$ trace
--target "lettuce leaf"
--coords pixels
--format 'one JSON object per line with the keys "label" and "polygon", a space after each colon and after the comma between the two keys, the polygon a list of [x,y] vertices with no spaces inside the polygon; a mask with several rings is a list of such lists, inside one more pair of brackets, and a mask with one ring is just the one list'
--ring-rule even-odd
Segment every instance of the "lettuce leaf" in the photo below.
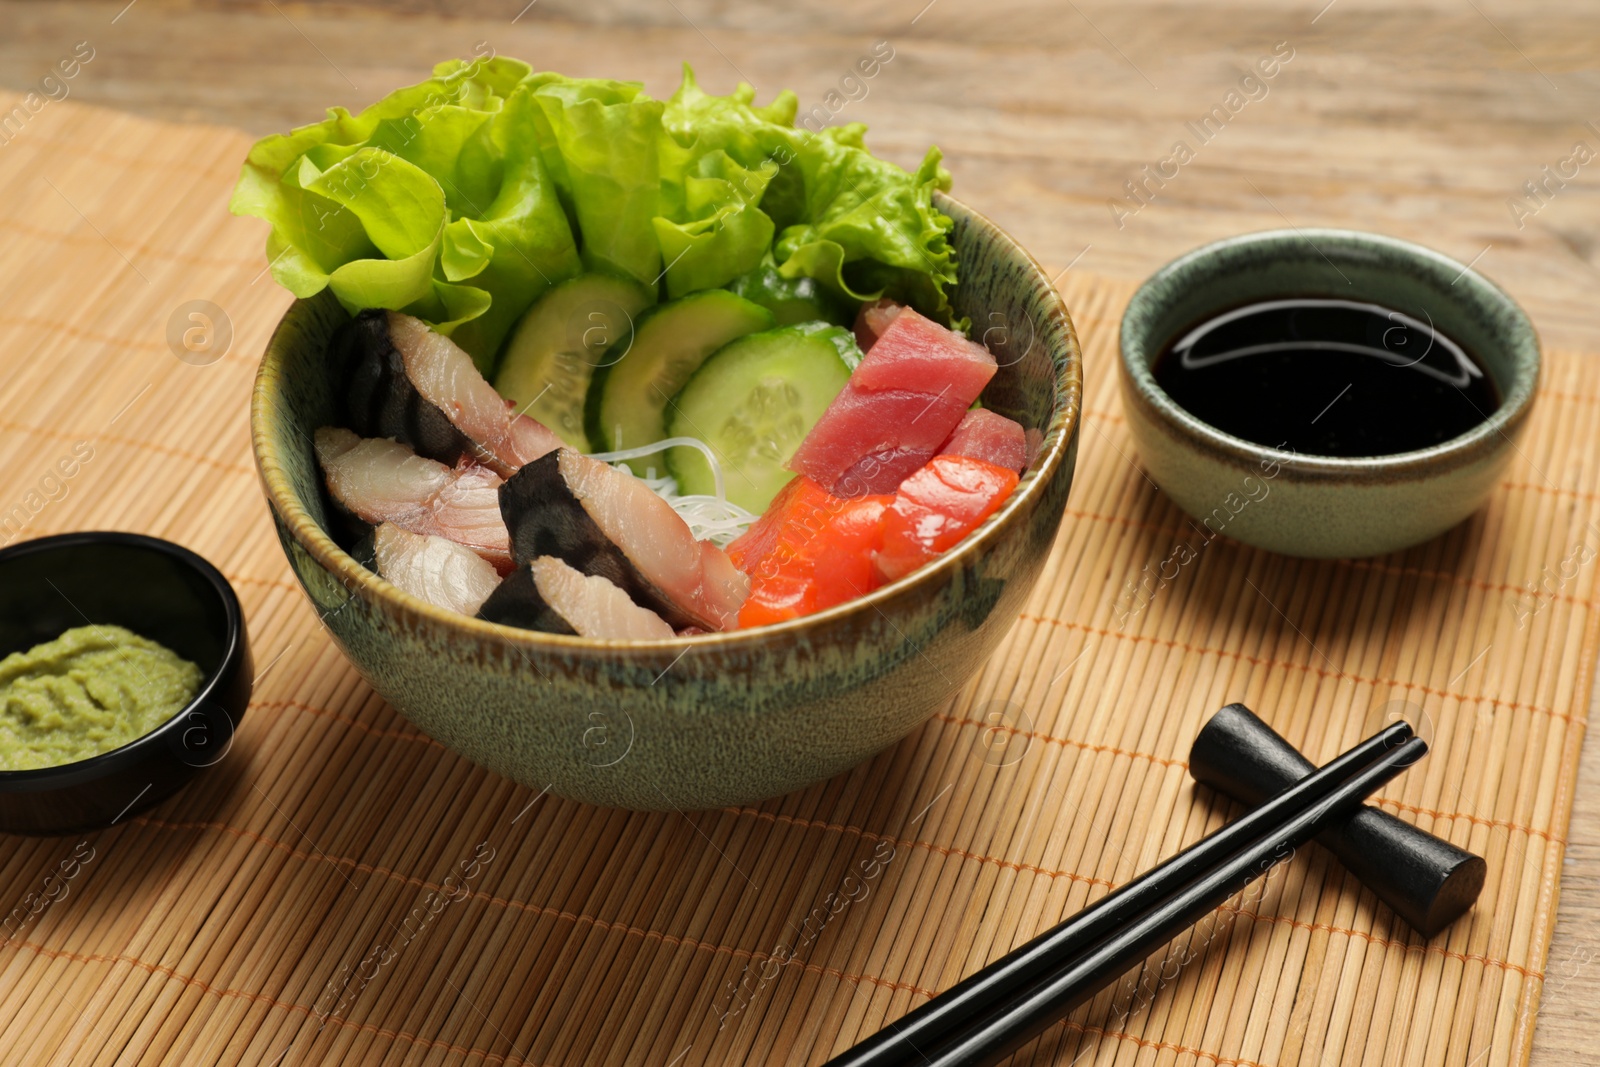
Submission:
{"label": "lettuce leaf", "polygon": [[[871,155],[863,141],[865,127],[858,123],[814,133],[794,125],[799,101],[787,90],[763,108],[754,104],[754,88],[742,82],[728,97],[705,93],[686,64],[682,83],[662,115],[666,137],[661,154],[662,204],[677,215],[655,221],[668,271],[668,295],[725,284],[762,263],[774,231],[778,238],[770,250],[785,277],[812,277],[845,298],[861,302],[886,295],[908,302],[941,322],[953,321],[948,295],[956,280],[955,255],[947,240],[952,221],[932,206],[932,191],[951,186],[937,149],[931,149],[915,175]],[[724,179],[720,185],[696,184],[708,174]]]}
{"label": "lettuce leaf", "polygon": [[768,262],[789,278],[809,277],[852,301],[891,295],[948,324],[957,272],[948,219],[932,205],[933,190],[950,188],[936,148],[913,174],[869,154],[859,123],[813,133],[794,124],[799,101],[788,91],[761,107],[748,83],[721,97],[701,90],[687,65],[679,88],[667,102],[651,99],[637,83],[539,73],[514,59],[440,63],[429,80],[395,92],[357,115],[333,107],[324,121],[258,141],[245,162],[230,208],[271,223],[267,250],[274,278],[300,298],[330,289],[347,309],[396,308],[417,315],[456,339],[488,373],[510,328],[549,286],[586,268],[628,276],[669,297],[722,286]]}
{"label": "lettuce leaf", "polygon": [[801,218],[780,233],[773,252],[785,277],[810,276],[854,300],[863,301],[887,294],[942,322],[952,322],[949,294],[957,279],[955,253],[947,238],[952,221],[932,205],[933,190],[949,190],[950,178],[940,165],[940,150],[931,147],[914,175],[870,155],[860,143],[860,127],[831,128],[800,140],[794,165],[800,176],[798,194],[804,201],[788,210]]}
{"label": "lettuce leaf", "polygon": [[561,160],[560,185],[582,235],[584,263],[592,269],[624,273],[651,289],[660,278],[661,252],[650,221],[659,214],[660,185],[657,150],[663,104],[646,96],[638,83],[541,75],[533,94],[542,113],[541,132]]}
{"label": "lettuce leaf", "polygon": [[545,170],[535,131],[527,116],[533,105],[528,65],[498,57],[488,61],[442,63],[428,81],[395,92],[357,115],[332,107],[325,121],[261,140],[249,152],[230,206],[233,213],[261,217],[272,225],[267,252],[275,280],[301,298],[329,288],[349,312],[380,306],[414,313],[456,339],[487,370],[510,327],[547,287],[581,270],[578,248],[553,180]]}

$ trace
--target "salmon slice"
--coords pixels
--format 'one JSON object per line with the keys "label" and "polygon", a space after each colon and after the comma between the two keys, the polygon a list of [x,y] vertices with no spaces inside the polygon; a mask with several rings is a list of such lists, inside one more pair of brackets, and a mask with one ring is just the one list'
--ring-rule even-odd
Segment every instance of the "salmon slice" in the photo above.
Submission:
{"label": "salmon slice", "polygon": [[520,567],[541,556],[555,556],[586,575],[598,575],[618,586],[641,606],[653,610],[674,628],[731,629],[736,625],[738,612],[748,592],[748,580],[715,544],[697,541],[685,522],[668,503],[630,473],[563,448],[521,468],[501,489],[501,509],[510,532],[512,556]]}
{"label": "salmon slice", "polygon": [[502,479],[493,472],[469,463],[454,467],[418,456],[404,444],[381,438],[364,438],[346,429],[325,426],[314,433],[314,447],[332,499],[360,519],[374,526],[388,522],[414,534],[438,536],[466,547],[504,571],[511,567],[510,540],[500,512],[499,495]]}
{"label": "salmon slice", "polygon": [[1028,444],[1024,428],[1017,422],[988,409],[978,409],[967,412],[940,450],[940,454],[966,456],[982,460],[1020,473],[1026,467],[1028,459]]}
{"label": "salmon slice", "polygon": [[377,527],[374,538],[376,564],[380,575],[406,592],[436,606],[465,615],[474,615],[502,581],[495,567],[470,549],[439,536],[413,533],[391,522],[384,522]]}
{"label": "salmon slice", "polygon": [[873,555],[881,543],[885,514],[894,496],[833,497],[805,477],[798,477],[780,493],[767,513],[729,548],[729,556],[751,576],[752,589],[739,614],[741,627],[759,626],[808,615],[868,593],[882,583],[873,566]]}
{"label": "salmon slice", "polygon": [[930,562],[958,543],[1001,507],[1018,484],[1017,472],[967,456],[940,455],[902,484],[884,516],[881,546],[873,557],[873,565],[883,581],[895,580]]}

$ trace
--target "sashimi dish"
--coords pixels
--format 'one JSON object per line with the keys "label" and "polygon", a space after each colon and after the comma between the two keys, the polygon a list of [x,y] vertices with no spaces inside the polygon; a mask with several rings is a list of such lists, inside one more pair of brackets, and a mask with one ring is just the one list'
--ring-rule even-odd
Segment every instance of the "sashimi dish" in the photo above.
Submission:
{"label": "sashimi dish", "polygon": [[497,57],[441,64],[428,81],[396,92],[357,115],[332,108],[328,120],[258,142],[246,162],[231,207],[272,223],[267,249],[275,279],[303,299],[329,289],[350,316],[328,348],[337,408],[311,442],[335,539],[391,584],[435,606],[505,626],[617,641],[649,641],[782,623],[836,607],[915,572],[958,544],[1005,504],[1032,460],[1039,436],[983,402],[998,365],[950,304],[959,266],[933,192],[950,187],[936,148],[913,173],[870,155],[860,123],[812,131],[797,125],[794,93],[758,107],[748,84],[721,98],[700,90],[690,70],[670,100],[652,100],[637,83],[566,77]]}

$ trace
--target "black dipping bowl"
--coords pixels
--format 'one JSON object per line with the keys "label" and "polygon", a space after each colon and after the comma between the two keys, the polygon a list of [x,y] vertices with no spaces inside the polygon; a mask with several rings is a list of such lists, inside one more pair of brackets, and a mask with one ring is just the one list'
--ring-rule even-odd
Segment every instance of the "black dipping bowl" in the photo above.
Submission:
{"label": "black dipping bowl", "polygon": [[232,745],[234,729],[247,708],[254,672],[239,602],[230,584],[214,566],[186,548],[149,536],[118,532],[84,532],[45,537],[0,550],[0,658],[55,638],[68,629],[93,623],[118,625],[166,646],[201,669],[205,678],[194,700],[165,724],[124,746],[78,762],[32,770],[0,771],[0,831],[36,834],[64,833],[104,827],[171,796],[202,769],[220,761]]}

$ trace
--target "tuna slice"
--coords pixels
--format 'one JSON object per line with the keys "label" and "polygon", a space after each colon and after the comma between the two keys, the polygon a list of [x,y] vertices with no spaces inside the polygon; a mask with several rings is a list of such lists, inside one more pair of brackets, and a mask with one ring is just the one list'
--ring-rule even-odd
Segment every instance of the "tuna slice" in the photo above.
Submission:
{"label": "tuna slice", "polygon": [[487,382],[464,350],[417,318],[396,312],[375,309],[362,312],[347,328],[341,343],[346,347],[346,417],[352,429],[366,436],[391,437],[411,446],[418,454],[450,465],[468,457],[505,476],[561,445],[561,439],[542,424],[518,411]]}
{"label": "tuna slice", "polygon": [[543,556],[520,568],[497,589],[482,606],[479,616],[488,621],[548,632],[616,640],[656,640],[674,637],[674,630],[657,614],[634,603],[624,591],[604,577],[584,574],[556,558]]}
{"label": "tuna slice", "polygon": [[387,439],[365,439],[343,428],[326,427],[316,430],[313,444],[330,493],[338,504],[369,525],[391,523],[413,534],[438,536],[468,548],[503,571],[510,571],[511,561],[509,538],[499,508],[500,477],[487,469],[469,464],[453,467],[417,456],[409,447]]}
{"label": "tuna slice", "polygon": [[748,580],[714,544],[697,541],[684,521],[667,502],[631,474],[563,447],[529,464],[505,482],[500,494],[501,510],[510,532],[512,557],[520,567],[544,555],[559,558],[583,574],[604,577],[627,593],[636,604],[654,611],[674,628],[732,629],[748,590]]}
{"label": "tuna slice", "polygon": [[1028,459],[1028,445],[1025,431],[1020,424],[995,412],[983,408],[966,412],[959,424],[940,450],[940,454],[964,456],[982,460],[1020,473],[1026,467]]}
{"label": "tuna slice", "polygon": [[466,547],[438,536],[412,533],[388,521],[378,526],[374,537],[376,564],[380,575],[404,591],[433,605],[469,616],[475,614],[501,581],[493,565]]}
{"label": "tuna slice", "polygon": [[853,389],[853,379],[836,398],[791,461],[790,467],[805,472],[834,496],[847,497],[894,492],[898,485],[935,455],[970,404],[955,396],[896,390],[866,392]]}
{"label": "tuna slice", "polygon": [[894,317],[787,465],[838,497],[893,492],[900,482],[927,463],[940,449],[997,370],[994,358],[985,348],[926,319],[908,307]]}

